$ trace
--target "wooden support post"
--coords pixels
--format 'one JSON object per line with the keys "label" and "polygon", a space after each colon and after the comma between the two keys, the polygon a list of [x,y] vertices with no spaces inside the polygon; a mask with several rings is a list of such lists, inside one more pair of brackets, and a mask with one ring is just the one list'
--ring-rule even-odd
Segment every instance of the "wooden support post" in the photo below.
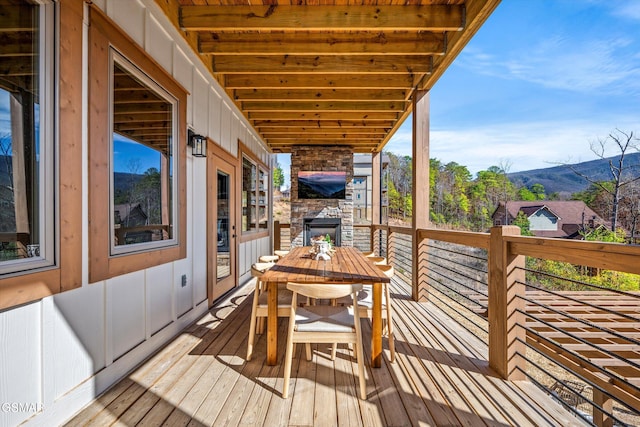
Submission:
{"label": "wooden support post", "polygon": [[420,264],[421,256],[418,247],[418,230],[429,228],[429,169],[430,165],[429,152],[429,92],[422,90],[414,92],[413,103],[413,117],[412,164],[413,168],[412,187],[413,196],[412,215],[413,240],[412,251],[412,269],[414,273],[412,277],[412,298],[416,301],[427,301],[428,290],[426,286],[426,277],[422,277],[418,272],[424,272],[425,265]]}
{"label": "wooden support post", "polygon": [[[381,225],[381,152],[372,153],[372,209],[371,224],[376,225]],[[371,229],[370,240],[371,238],[371,251],[376,251],[376,244],[373,229]]]}
{"label": "wooden support post", "polygon": [[276,250],[280,250],[282,249],[281,244],[281,231],[280,222],[278,221],[274,221],[273,241],[274,251]]}
{"label": "wooden support post", "polygon": [[518,296],[524,296],[525,290],[525,261],[524,256],[514,255],[510,252],[509,246],[503,237],[513,235],[520,235],[520,228],[516,226],[497,226],[491,228],[489,252],[489,270],[488,274],[489,286],[489,304],[488,308],[489,330],[489,365],[503,378],[509,380],[519,380],[524,379],[524,359],[519,355],[524,354],[525,348],[524,342],[526,338],[523,326],[525,321],[525,301]]}
{"label": "wooden support post", "polygon": [[[605,411],[609,413],[609,414],[613,412],[613,400],[607,395],[602,392],[598,389],[594,388],[593,391],[593,400],[595,404],[599,406]],[[593,409],[593,422],[596,426],[601,427],[614,427],[614,420],[606,413],[595,407]]]}

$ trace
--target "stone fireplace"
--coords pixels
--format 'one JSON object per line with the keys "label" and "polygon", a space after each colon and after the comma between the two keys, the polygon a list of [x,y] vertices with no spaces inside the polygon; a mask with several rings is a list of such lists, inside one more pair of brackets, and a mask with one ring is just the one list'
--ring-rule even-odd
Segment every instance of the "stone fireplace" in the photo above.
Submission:
{"label": "stone fireplace", "polygon": [[[299,146],[292,149],[291,158],[291,246],[296,247],[308,245],[308,237],[305,233],[305,224],[311,224],[311,228],[327,229],[330,223],[339,223],[338,227],[333,226],[329,234],[336,233],[335,243],[342,246],[353,246],[353,154],[349,148],[341,147],[311,146]],[[298,199],[298,171],[331,171],[346,172],[346,190],[344,199]],[[324,231],[325,236],[328,231]],[[323,230],[317,230],[318,233]]]}

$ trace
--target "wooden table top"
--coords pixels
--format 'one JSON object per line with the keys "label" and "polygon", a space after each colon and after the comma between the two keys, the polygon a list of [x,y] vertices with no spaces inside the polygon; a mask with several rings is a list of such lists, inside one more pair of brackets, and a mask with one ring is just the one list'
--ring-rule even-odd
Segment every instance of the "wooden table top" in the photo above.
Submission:
{"label": "wooden table top", "polygon": [[313,259],[309,251],[310,247],[299,247],[293,249],[262,275],[261,280],[265,282],[273,282],[284,283],[288,282],[309,283],[361,283],[365,284],[380,283],[390,283],[390,278],[371,261],[357,249],[352,247],[337,247],[336,252],[329,261]]}

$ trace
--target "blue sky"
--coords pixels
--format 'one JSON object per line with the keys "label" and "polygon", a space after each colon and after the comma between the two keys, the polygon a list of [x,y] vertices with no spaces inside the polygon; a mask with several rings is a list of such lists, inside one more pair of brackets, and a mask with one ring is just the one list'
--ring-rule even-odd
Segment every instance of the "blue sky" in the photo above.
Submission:
{"label": "blue sky", "polygon": [[[510,172],[555,166],[558,162],[578,162],[596,159],[589,143],[603,139],[616,128],[640,134],[640,0],[503,0],[494,12],[432,89],[430,96],[430,156],[446,163],[452,161],[466,166],[474,174],[493,165],[510,165]],[[385,150],[401,155],[411,155],[411,121],[410,117],[386,145]],[[278,155],[278,160],[288,174],[289,159]]]}

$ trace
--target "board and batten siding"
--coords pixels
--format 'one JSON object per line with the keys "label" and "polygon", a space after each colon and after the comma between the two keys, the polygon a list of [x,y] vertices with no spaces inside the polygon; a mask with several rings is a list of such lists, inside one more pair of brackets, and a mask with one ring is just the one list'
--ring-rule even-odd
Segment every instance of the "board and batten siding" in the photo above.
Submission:
{"label": "board and batten siding", "polygon": [[[206,162],[187,155],[187,206],[181,207],[187,210],[187,258],[95,283],[88,283],[88,188],[87,133],[83,132],[83,161],[83,284],[80,288],[48,297],[42,300],[0,312],[0,402],[32,404],[36,412],[0,412],[0,427],[19,425],[50,426],[62,423],[104,391],[207,310],[206,228]],[[266,165],[272,165],[271,155],[225,93],[152,0],[93,0],[93,7],[99,7],[188,91],[187,124],[198,133],[205,135],[234,156],[239,155],[238,140]],[[241,284],[250,278],[250,266],[260,255],[272,252],[270,237],[261,237],[240,243],[238,254],[238,276]],[[87,118],[87,93],[81,113]],[[86,44],[87,22],[85,9],[84,39]],[[83,75],[87,79],[86,48]],[[182,275],[186,276],[186,286],[182,286]]]}

